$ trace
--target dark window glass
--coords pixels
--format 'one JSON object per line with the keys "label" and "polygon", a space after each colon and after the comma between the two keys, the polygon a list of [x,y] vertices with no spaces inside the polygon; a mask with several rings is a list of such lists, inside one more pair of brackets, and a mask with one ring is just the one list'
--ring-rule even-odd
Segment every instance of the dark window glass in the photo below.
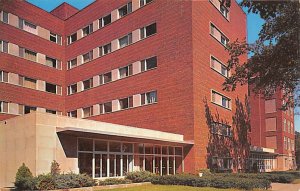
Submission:
{"label": "dark window glass", "polygon": [[55,93],[56,95],[56,85],[50,84],[51,83],[46,83],[46,92]]}

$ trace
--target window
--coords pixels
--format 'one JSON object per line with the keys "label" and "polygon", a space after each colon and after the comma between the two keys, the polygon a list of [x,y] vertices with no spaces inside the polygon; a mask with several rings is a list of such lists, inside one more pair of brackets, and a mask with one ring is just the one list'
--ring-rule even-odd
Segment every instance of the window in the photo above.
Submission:
{"label": "window", "polygon": [[36,89],[36,85],[37,81],[35,79],[27,78],[29,77],[24,77],[23,82],[23,86],[28,88],[35,89]]}
{"label": "window", "polygon": [[92,107],[83,108],[83,118],[89,117],[93,115],[93,107],[91,106]]}
{"label": "window", "polygon": [[68,95],[70,95],[76,93],[77,93],[77,84],[73,84],[73,85],[68,86]]}
{"label": "window", "polygon": [[141,94],[141,105],[151,104],[152,103],[156,103],[157,101],[157,91],[154,91],[150,92]]}
{"label": "window", "polygon": [[284,117],[283,124],[283,130],[284,132],[288,130],[286,130],[287,124],[287,122],[285,118]]}
{"label": "window", "polygon": [[46,113],[55,114],[57,114],[55,110],[46,109]]}
{"label": "window", "polygon": [[68,38],[68,44],[70,44],[76,41],[77,41],[77,33],[75,33],[73,34],[69,36],[68,36],[67,40]]}
{"label": "window", "polygon": [[220,11],[224,17],[228,19],[228,15],[229,11],[228,10],[225,6],[221,5],[220,6]]}
{"label": "window", "polygon": [[129,65],[125,67],[119,69],[119,78],[121,79],[126,77],[132,75],[133,70],[132,65],[133,64]]}
{"label": "window", "polygon": [[2,71],[0,71],[0,82],[8,82],[8,72]]}
{"label": "window", "polygon": [[83,55],[82,54],[83,59],[83,63],[85,63],[91,61],[93,58],[93,51],[91,51],[87,53]]}
{"label": "window", "polygon": [[210,31],[211,35],[223,45],[226,47],[227,43],[228,45],[229,40],[215,25],[211,23],[210,27]]}
{"label": "window", "polygon": [[0,113],[8,113],[8,102],[2,101],[0,101]]}
{"label": "window", "polygon": [[60,95],[61,93],[61,87],[53,84],[47,83],[46,84],[46,92],[48,92],[58,94]]}
{"label": "window", "polygon": [[58,60],[48,57],[46,57],[46,65],[50,67],[56,68],[60,68],[60,65],[58,63],[60,62]]}
{"label": "window", "polygon": [[232,135],[231,125],[230,127],[229,125],[217,122],[212,122],[211,125],[210,129],[212,134],[217,134],[219,135],[231,137]]}
{"label": "window", "polygon": [[77,66],[77,58],[74,59],[70,61],[68,61],[68,69],[69,69],[73,68]]}
{"label": "window", "polygon": [[154,23],[150,25],[142,28],[140,30],[140,39],[143,39],[148,37],[156,33],[157,32],[156,29],[156,23]]}
{"label": "window", "polygon": [[153,58],[149,58],[141,61],[141,71],[145,71],[149,70],[153,68],[156,68],[157,66],[157,57],[151,57]]}
{"label": "window", "polygon": [[112,77],[111,72],[110,72],[100,75],[100,85],[107,83],[112,81]]}
{"label": "window", "polygon": [[0,41],[0,51],[3,52],[8,53],[8,42],[4,41]]}
{"label": "window", "polygon": [[118,8],[119,18],[121,18],[128,14],[132,12],[132,4],[130,1],[129,3],[119,9]]}
{"label": "window", "polygon": [[36,107],[28,106],[24,106],[24,114],[27,114],[33,112],[31,111],[36,111],[37,108]]}
{"label": "window", "polygon": [[77,118],[77,110],[72,110],[74,111],[71,111],[67,113],[69,117],[72,117]]}
{"label": "window", "polygon": [[132,43],[132,33],[129,34],[119,39],[119,48],[122,48]]}
{"label": "window", "polygon": [[133,97],[131,96],[126,98],[120,99],[119,100],[119,105],[120,107],[118,108],[122,109],[120,110],[129,108],[133,107]]}
{"label": "window", "polygon": [[111,14],[108,15],[100,19],[99,20],[99,27],[101,28],[111,23]]}
{"label": "window", "polygon": [[2,18],[3,16],[2,20],[3,22],[8,24],[9,22],[9,20],[8,13],[4,11],[2,13]]}
{"label": "window", "polygon": [[83,81],[83,89],[85,90],[89,89],[93,87],[93,78],[90,78],[90,79]]}
{"label": "window", "polygon": [[103,114],[112,112],[112,102],[105,102],[107,103],[100,104],[100,114]]}
{"label": "window", "polygon": [[230,76],[230,72],[228,70],[225,65],[215,58],[216,57],[211,56],[211,68],[215,70],[217,72],[225,77],[229,77]]}
{"label": "window", "polygon": [[290,133],[291,131],[291,122],[289,121],[287,121],[287,132]]}
{"label": "window", "polygon": [[102,56],[107,54],[111,52],[111,43],[108,44],[103,46],[99,48],[99,52],[100,54],[98,55]]}
{"label": "window", "polygon": [[93,24],[91,24],[82,29],[82,34],[84,38],[86,36],[93,32]]}
{"label": "window", "polygon": [[284,137],[284,147],[287,151],[288,148],[287,147],[287,137]]}
{"label": "window", "polygon": [[231,99],[228,98],[214,91],[212,91],[212,102],[225,108],[230,109],[231,109]]}
{"label": "window", "polygon": [[26,49],[24,51],[25,55],[24,53],[24,58],[29,60],[32,61],[36,62],[37,60],[37,53],[34,52]]}
{"label": "window", "polygon": [[31,33],[36,34],[37,34],[37,29],[36,25],[33,24],[29,22],[22,19],[19,19],[19,28]]}
{"label": "window", "polygon": [[50,39],[49,40],[58,44],[61,45],[61,36],[53,33],[51,31],[50,33]]}
{"label": "window", "polygon": [[140,7],[141,7],[153,1],[151,0],[140,0]]}

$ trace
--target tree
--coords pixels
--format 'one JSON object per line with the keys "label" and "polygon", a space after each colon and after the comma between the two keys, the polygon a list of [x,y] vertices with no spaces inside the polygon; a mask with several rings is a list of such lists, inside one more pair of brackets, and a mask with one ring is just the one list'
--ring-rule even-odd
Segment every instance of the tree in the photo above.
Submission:
{"label": "tree", "polygon": [[[284,110],[288,107],[296,105],[300,105],[299,83],[300,75],[299,49],[300,45],[299,43],[300,33],[299,1],[262,1],[244,0],[239,4],[242,6],[248,8],[248,12],[252,12],[260,15],[265,21],[259,34],[258,40],[253,44],[249,44],[243,39],[237,39],[233,42],[228,44],[228,50],[230,57],[228,61],[228,69],[232,70],[232,76],[226,79],[223,85],[225,90],[234,91],[238,85],[242,85],[249,84],[255,93],[261,93],[268,97],[273,94],[274,90],[283,90],[286,103],[283,107]],[[244,63],[240,62],[239,57],[248,53],[252,54],[252,57]],[[293,94],[297,95],[295,99]]]}
{"label": "tree", "polygon": [[296,159],[297,169],[300,169],[300,132],[297,132],[296,130],[295,135],[295,149],[296,153],[295,151]]}

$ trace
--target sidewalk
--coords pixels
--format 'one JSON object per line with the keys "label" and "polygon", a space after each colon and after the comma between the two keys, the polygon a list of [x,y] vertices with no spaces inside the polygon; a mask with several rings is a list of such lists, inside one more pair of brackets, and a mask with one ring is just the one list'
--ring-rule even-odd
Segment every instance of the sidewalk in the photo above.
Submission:
{"label": "sidewalk", "polygon": [[273,183],[271,184],[272,188],[272,191],[300,191],[300,184],[287,184],[277,183]]}

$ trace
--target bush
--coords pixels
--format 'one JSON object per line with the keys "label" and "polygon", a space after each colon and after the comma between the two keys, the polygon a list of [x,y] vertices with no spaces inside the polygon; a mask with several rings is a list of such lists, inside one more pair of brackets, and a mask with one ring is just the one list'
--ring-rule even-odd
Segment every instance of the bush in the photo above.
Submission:
{"label": "bush", "polygon": [[102,186],[107,185],[112,185],[123,184],[127,184],[132,183],[132,181],[128,179],[113,178],[110,178],[106,179],[102,181],[98,181],[98,185],[100,186],[104,185]]}
{"label": "bush", "polygon": [[45,175],[39,175],[36,179],[36,188],[39,190],[54,190],[56,187],[54,177],[53,178],[52,174],[49,174]]}
{"label": "bush", "polygon": [[197,187],[205,187],[226,188],[233,188],[250,190],[255,188],[266,189],[270,188],[270,186],[271,182],[269,180],[259,179],[242,178],[232,177],[223,177],[221,178],[217,176],[211,176],[199,177],[192,175],[169,175],[165,176],[157,176],[150,181],[154,184],[171,185],[181,185]]}
{"label": "bush", "polygon": [[55,185],[56,189],[62,189],[73,188],[88,187],[96,185],[95,181],[92,178],[85,174],[81,174],[69,173],[67,174],[61,174],[55,177]]}
{"label": "bush", "polygon": [[59,175],[60,173],[59,163],[58,162],[54,160],[51,164],[51,171],[50,172],[52,176]]}
{"label": "bush", "polygon": [[126,178],[127,179],[131,180],[133,183],[146,182],[151,182],[152,179],[158,175],[156,175],[150,172],[146,171],[138,171],[136,172],[131,172],[127,173]]}
{"label": "bush", "polygon": [[15,183],[14,183],[16,188],[19,190],[34,190],[36,184],[35,179],[32,174],[29,168],[23,163],[21,167],[20,166],[16,174]]}

